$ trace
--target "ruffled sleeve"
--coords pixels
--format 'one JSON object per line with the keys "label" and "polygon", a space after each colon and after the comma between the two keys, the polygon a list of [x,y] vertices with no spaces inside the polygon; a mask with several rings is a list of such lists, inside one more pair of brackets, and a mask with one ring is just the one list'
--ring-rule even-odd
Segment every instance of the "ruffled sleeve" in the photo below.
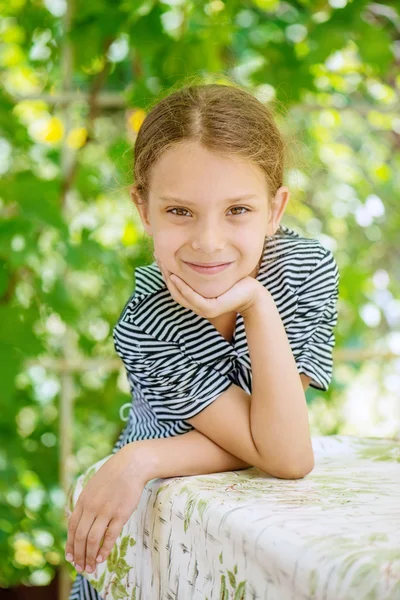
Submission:
{"label": "ruffled sleeve", "polygon": [[335,336],[334,329],[337,323],[337,303],[339,292],[339,271],[331,250],[324,249],[325,253],[298,288],[298,305],[295,317],[288,328],[287,333],[299,373],[304,373],[311,377],[310,386],[323,391],[327,391],[332,379],[333,361],[332,353],[335,343]]}

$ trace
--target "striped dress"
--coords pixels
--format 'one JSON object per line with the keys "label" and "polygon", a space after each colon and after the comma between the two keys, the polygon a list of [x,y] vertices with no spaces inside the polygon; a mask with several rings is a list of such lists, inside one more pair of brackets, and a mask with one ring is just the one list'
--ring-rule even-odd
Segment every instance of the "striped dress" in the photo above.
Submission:
{"label": "striped dress", "polygon": [[[179,304],[172,298],[156,262],[135,269],[135,290],[125,306],[113,330],[115,350],[123,361],[133,400],[121,408],[129,407],[127,422],[112,451],[112,455],[131,441],[180,435],[194,429],[187,421],[203,410],[234,383],[250,394],[252,390],[252,374],[243,318],[237,314],[234,336],[231,343],[224,338],[211,322]],[[281,225],[273,236],[266,236],[261,263],[256,279],[270,291],[278,310],[299,372],[311,377],[310,386],[323,391],[327,390],[332,378],[332,352],[335,342],[334,328],[337,322],[337,304],[339,284],[339,272],[333,254],[318,241],[300,236],[293,230]],[[73,584],[69,600],[102,600],[83,575],[78,574]]]}

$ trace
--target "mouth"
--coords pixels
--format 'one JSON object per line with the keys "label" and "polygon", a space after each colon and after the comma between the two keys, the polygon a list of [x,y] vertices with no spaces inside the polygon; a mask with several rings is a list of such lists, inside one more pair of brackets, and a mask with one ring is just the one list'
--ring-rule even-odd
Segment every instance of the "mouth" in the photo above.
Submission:
{"label": "mouth", "polygon": [[199,273],[207,274],[211,274],[218,273],[228,268],[232,263],[223,263],[208,265],[201,265],[184,261],[183,262],[187,265],[193,270]]}

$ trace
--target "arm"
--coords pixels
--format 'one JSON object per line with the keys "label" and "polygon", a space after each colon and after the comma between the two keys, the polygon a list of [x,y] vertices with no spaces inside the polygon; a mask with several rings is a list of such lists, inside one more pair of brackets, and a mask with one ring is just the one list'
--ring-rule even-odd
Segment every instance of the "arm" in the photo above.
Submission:
{"label": "arm", "polygon": [[200,432],[195,430],[178,436],[137,441],[130,443],[120,449],[131,453],[133,463],[145,483],[154,478],[165,478],[179,476],[188,476],[215,473],[250,468],[251,465],[232,455]]}
{"label": "arm", "polygon": [[243,315],[251,360],[253,377],[250,413],[250,426],[253,439],[259,453],[268,464],[272,463],[277,470],[283,473],[299,473],[302,477],[314,468],[314,458],[309,427],[308,412],[305,394],[294,357],[281,318],[271,294],[263,287],[262,300],[251,308],[248,314]]}
{"label": "arm", "polygon": [[243,315],[252,366],[252,396],[234,384],[210,405],[194,417],[188,420],[195,428],[234,455],[265,471],[278,477],[289,478],[302,477],[311,471],[314,465],[314,457],[309,429],[307,405],[301,379],[278,311],[272,297],[266,288],[262,288],[255,304]]}
{"label": "arm", "polygon": [[[245,469],[254,466],[229,453],[196,429],[185,434],[163,439],[155,439],[132,442],[126,445],[122,450],[130,452],[136,468],[140,473],[145,483],[154,478],[165,478],[179,476],[189,476]],[[311,378],[304,374],[300,375],[304,391],[308,388]]]}

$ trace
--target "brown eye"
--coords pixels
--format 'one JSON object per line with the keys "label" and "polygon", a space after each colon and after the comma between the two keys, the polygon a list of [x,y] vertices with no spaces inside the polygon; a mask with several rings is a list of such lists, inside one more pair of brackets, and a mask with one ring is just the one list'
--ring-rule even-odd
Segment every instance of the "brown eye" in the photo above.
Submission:
{"label": "brown eye", "polygon": [[177,207],[170,209],[165,212],[173,214],[176,216],[185,216],[180,214],[177,215],[176,213],[172,213],[172,211],[177,210],[189,212],[185,209],[180,207]]}
{"label": "brown eye", "polygon": [[243,209],[247,212],[245,213],[242,213],[244,212],[238,213],[235,215],[233,216],[238,216],[243,214],[247,214],[246,213],[249,212],[251,211],[245,207],[240,206],[236,206],[231,209],[232,210],[239,209]]}
{"label": "brown eye", "polygon": [[[187,213],[189,212],[188,210],[181,207],[175,207],[166,211],[168,213],[173,214],[176,216],[187,216],[182,214],[182,213],[178,214],[172,211],[183,211]],[[238,216],[251,212],[251,210],[245,207],[241,206],[236,206],[229,209],[232,210],[236,210],[241,209],[247,212],[239,212],[234,214],[234,216]]]}

